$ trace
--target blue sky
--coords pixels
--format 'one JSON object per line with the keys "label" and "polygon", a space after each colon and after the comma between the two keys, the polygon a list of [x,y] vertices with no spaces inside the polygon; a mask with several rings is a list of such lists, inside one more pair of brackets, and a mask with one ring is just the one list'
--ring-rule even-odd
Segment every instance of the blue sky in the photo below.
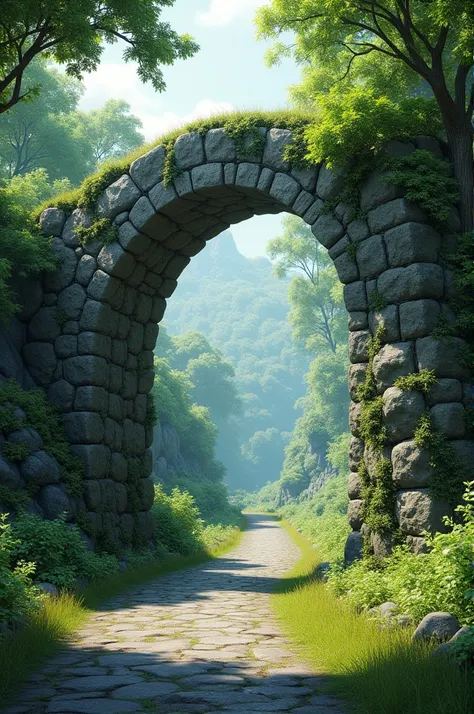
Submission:
{"label": "blue sky", "polygon": [[[122,98],[130,103],[133,113],[141,118],[146,139],[151,140],[170,129],[181,125],[195,118],[233,109],[273,109],[287,106],[287,87],[299,81],[299,68],[291,61],[284,61],[280,66],[269,69],[265,66],[264,55],[267,43],[256,41],[253,20],[256,8],[265,3],[261,0],[176,0],[175,6],[164,11],[163,16],[177,32],[191,34],[201,46],[200,52],[190,60],[182,61],[164,69],[167,90],[158,95],[150,85],[145,85],[140,82],[134,65],[122,63],[123,47],[119,44],[106,47],[98,71],[84,77],[85,90],[80,107],[87,110],[99,107],[109,98]],[[279,233],[281,217],[277,216],[263,216],[232,226],[232,232],[240,251],[249,257],[265,254],[266,241]]]}

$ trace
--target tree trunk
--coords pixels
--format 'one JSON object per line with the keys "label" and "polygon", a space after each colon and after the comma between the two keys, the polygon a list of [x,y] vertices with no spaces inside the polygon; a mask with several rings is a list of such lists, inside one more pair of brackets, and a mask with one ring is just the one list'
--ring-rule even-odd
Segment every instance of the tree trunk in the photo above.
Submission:
{"label": "tree trunk", "polygon": [[464,116],[457,121],[452,121],[445,119],[444,123],[454,171],[454,175],[458,183],[460,196],[461,231],[465,233],[473,230],[474,224],[474,167],[473,144],[473,132],[471,122]]}

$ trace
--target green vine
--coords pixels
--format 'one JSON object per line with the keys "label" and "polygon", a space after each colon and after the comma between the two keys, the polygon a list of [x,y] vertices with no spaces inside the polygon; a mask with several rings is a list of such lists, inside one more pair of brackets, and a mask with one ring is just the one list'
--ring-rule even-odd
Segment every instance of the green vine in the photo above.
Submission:
{"label": "green vine", "polygon": [[94,220],[91,226],[87,227],[80,226],[75,229],[75,234],[82,246],[84,246],[93,241],[100,240],[104,246],[116,240],[117,234],[116,226],[111,225],[110,220],[106,218]]}
{"label": "green vine", "polygon": [[428,393],[431,387],[438,383],[438,379],[433,370],[422,369],[420,372],[397,378],[394,383],[394,386],[404,391],[418,391],[424,394]]}

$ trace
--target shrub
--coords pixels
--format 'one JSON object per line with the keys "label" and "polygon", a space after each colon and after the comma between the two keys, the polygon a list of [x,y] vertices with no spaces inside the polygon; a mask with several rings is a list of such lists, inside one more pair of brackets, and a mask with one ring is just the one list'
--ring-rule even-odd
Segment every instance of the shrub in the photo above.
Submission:
{"label": "shrub", "polygon": [[6,514],[0,514],[0,622],[8,622],[16,620],[23,616],[30,608],[39,602],[39,592],[33,585],[32,578],[35,572],[35,563],[15,559],[15,552],[19,544],[18,540],[13,536],[11,526],[6,519]]}
{"label": "shrub", "polygon": [[203,546],[202,536],[203,528],[203,523],[193,497],[187,492],[174,487],[170,495],[167,495],[161,485],[155,485],[155,497],[152,512],[154,518],[155,532],[155,541],[165,546],[167,551],[184,555],[200,550]]}

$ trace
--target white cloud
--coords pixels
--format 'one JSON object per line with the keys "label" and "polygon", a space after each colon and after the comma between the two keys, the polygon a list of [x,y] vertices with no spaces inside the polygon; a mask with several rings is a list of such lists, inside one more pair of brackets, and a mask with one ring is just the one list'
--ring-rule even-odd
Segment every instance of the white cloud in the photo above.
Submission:
{"label": "white cloud", "polygon": [[260,6],[264,4],[263,0],[209,0],[209,6],[206,11],[201,11],[196,14],[196,21],[198,25],[213,27],[226,25],[240,17],[251,15]]}
{"label": "white cloud", "polygon": [[207,98],[200,100],[189,113],[182,115],[172,111],[163,111],[166,103],[165,98],[155,93],[149,86],[145,86],[138,78],[135,64],[103,63],[98,68],[96,72],[84,76],[85,92],[81,99],[79,108],[84,111],[101,107],[110,98],[126,100],[130,104],[132,113],[139,117],[143,125],[142,131],[146,141],[150,141],[173,128],[177,128],[195,119],[209,117],[217,113],[229,112],[234,108],[230,102],[219,102]]}

